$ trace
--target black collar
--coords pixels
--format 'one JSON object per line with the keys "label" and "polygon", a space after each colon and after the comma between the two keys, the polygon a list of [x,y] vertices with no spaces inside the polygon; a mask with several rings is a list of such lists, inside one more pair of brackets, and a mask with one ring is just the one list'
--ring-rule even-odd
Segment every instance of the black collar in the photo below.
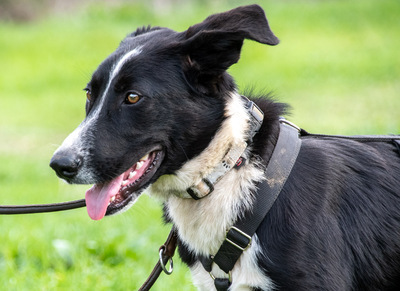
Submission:
{"label": "black collar", "polygon": [[[266,179],[258,186],[258,190],[255,195],[254,207],[243,215],[227,232],[225,239],[217,253],[213,256],[201,259],[204,268],[208,272],[214,280],[217,290],[227,290],[229,287],[233,278],[231,278],[231,271],[241,255],[251,244],[252,237],[277,198],[290,174],[298,155],[300,149],[301,143],[299,136],[300,130],[297,126],[282,118],[280,121],[280,131],[278,140],[265,172]],[[227,274],[226,278],[215,278],[212,274],[212,263],[216,264]]]}

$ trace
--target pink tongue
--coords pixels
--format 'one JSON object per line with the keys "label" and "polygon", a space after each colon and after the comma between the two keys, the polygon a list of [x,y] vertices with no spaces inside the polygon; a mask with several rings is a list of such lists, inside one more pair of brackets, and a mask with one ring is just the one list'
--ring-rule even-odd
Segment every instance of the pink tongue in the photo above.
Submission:
{"label": "pink tongue", "polygon": [[85,196],[87,209],[89,215],[91,219],[95,220],[99,220],[103,218],[106,212],[110,199],[118,193],[120,189],[123,178],[123,175],[122,175],[105,184],[96,184],[91,188],[87,191]]}

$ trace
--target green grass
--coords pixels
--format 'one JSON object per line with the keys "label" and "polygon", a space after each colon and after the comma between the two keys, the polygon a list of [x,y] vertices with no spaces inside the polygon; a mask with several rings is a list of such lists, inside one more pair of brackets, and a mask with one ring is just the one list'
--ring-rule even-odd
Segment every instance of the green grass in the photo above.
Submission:
{"label": "green grass", "polygon": [[[223,2],[209,6],[190,4],[177,5],[166,11],[153,10],[142,4],[117,6],[110,8],[93,5],[69,15],[58,15],[33,23],[20,24],[0,23],[0,204],[44,203],[82,198],[87,186],[71,186],[59,181],[48,166],[52,154],[68,133],[74,129],[84,117],[84,87],[94,69],[118,44],[123,37],[138,26],[150,24],[165,26],[181,31],[192,24],[203,20],[208,14],[225,10],[247,2],[235,0],[233,5]],[[400,3],[392,0],[324,1],[259,1],[264,7],[273,30],[282,41],[277,47],[269,47],[249,41],[245,42],[241,61],[230,69],[241,89],[254,87],[258,90],[274,91],[277,99],[291,104],[292,108],[290,119],[309,131],[339,134],[383,134],[400,132],[400,60],[398,50],[400,46]],[[161,221],[161,210],[157,202],[144,195],[131,210],[121,215],[94,222],[89,219],[84,209],[61,213],[0,217],[0,285],[3,290],[136,290],[150,272],[157,258],[158,248],[164,241],[169,230]],[[188,269],[175,258],[175,273],[170,278],[163,274],[153,290],[193,290]]]}

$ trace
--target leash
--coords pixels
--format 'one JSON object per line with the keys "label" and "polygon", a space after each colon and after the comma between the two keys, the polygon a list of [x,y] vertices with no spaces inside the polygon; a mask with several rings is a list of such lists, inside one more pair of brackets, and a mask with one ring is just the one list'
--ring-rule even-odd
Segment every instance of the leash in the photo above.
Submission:
{"label": "leash", "polygon": [[77,200],[65,202],[48,204],[42,204],[20,205],[4,205],[0,206],[0,215],[26,214],[53,212],[69,210],[77,208],[85,207],[86,203],[84,199],[80,199],[82,200]]}
{"label": "leash", "polygon": [[[174,255],[177,245],[177,234],[175,228],[173,227],[165,243],[159,248],[159,260],[148,278],[139,290],[140,291],[149,291],[158,278],[163,270],[168,275],[172,274],[173,268],[173,263],[172,258]],[[42,213],[63,211],[85,207],[86,203],[84,199],[58,203],[44,204],[16,205],[0,205],[0,215],[32,214],[37,213]],[[170,265],[169,269],[165,268],[168,261]]]}
{"label": "leash", "polygon": [[[168,275],[172,274],[173,268],[173,262],[172,258],[174,255],[177,245],[177,234],[175,228],[173,227],[165,243],[159,248],[159,260],[148,278],[138,291],[149,291],[158,278],[163,270]],[[44,204],[16,205],[0,205],[0,215],[32,214],[37,213],[42,213],[63,211],[85,207],[86,203],[84,199],[58,203]],[[168,261],[170,265],[169,269],[166,268]]]}
{"label": "leash", "polygon": [[[173,271],[173,263],[172,258],[174,255],[177,246],[178,236],[176,231],[173,226],[165,243],[160,247],[159,252],[159,259],[150,275],[138,291],[146,291],[150,290],[153,285],[156,281],[160,275],[163,270],[167,275],[171,275]],[[165,266],[169,262],[171,267],[167,270]]]}

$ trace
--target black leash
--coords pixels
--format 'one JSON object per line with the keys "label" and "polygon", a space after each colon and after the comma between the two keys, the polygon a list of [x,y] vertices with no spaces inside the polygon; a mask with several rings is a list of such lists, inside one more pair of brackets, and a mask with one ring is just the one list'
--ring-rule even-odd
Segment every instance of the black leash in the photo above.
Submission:
{"label": "black leash", "polygon": [[[177,244],[177,234],[174,227],[173,227],[165,243],[160,247],[159,252],[159,256],[160,258],[149,277],[141,287],[138,291],[148,291],[153,285],[156,281],[160,275],[162,271],[169,275],[173,272],[173,263],[172,258],[174,255]],[[85,199],[71,201],[58,203],[44,204],[18,205],[0,205],[0,215],[30,214],[38,213],[55,212],[68,210],[85,207],[86,205]],[[165,266],[169,262],[170,268],[168,271]]]}
{"label": "black leash", "polygon": [[54,212],[74,209],[77,208],[85,207],[86,203],[84,199],[80,199],[82,200],[78,200],[72,201],[59,203],[45,204],[20,205],[8,205],[0,206],[0,215],[25,214],[41,213],[50,212]]}
{"label": "black leash", "polygon": [[[159,252],[159,256],[160,258],[149,277],[141,287],[138,291],[147,291],[151,288],[158,278],[163,270],[168,275],[172,273],[173,267],[173,263],[172,258],[174,255],[177,244],[177,233],[173,227],[165,243],[160,247]],[[55,212],[68,210],[85,207],[86,203],[84,199],[59,203],[43,204],[19,205],[0,205],[0,215],[32,214],[37,213]],[[170,265],[170,269],[168,271],[165,266],[169,261]]]}

